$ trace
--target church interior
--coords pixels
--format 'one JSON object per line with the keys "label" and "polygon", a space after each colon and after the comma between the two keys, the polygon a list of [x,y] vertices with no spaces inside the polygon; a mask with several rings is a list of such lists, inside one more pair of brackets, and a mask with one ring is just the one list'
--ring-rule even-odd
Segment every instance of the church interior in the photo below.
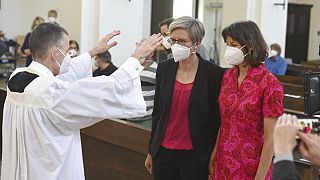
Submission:
{"label": "church interior", "polygon": [[[29,40],[25,37],[32,35],[32,31],[36,31],[38,24],[34,22],[49,23],[55,23],[64,28],[68,33],[69,39],[74,41],[75,47],[69,49],[68,53],[71,57],[88,52],[107,34],[114,30],[118,30],[122,33],[114,38],[118,45],[111,48],[107,54],[97,56],[91,60],[93,71],[100,69],[100,59],[111,56],[113,60],[105,61],[115,67],[121,67],[132,54],[141,40],[154,34],[161,33],[164,37],[166,33],[161,32],[161,21],[170,18],[175,19],[186,16],[196,19],[202,23],[205,31],[201,44],[205,50],[210,62],[226,70],[234,66],[225,60],[225,53],[228,45],[221,32],[230,24],[240,21],[252,21],[257,24],[268,47],[268,59],[273,57],[271,51],[276,51],[276,55],[282,58],[285,63],[284,71],[280,73],[273,71],[283,65],[279,64],[268,65],[267,60],[263,63],[283,87],[283,109],[285,113],[296,115],[303,131],[320,136],[320,20],[320,2],[316,0],[158,0],[32,0],[25,1],[18,0],[0,0],[0,38],[7,46],[5,53],[0,52],[0,113],[2,122],[5,112],[4,108],[8,90],[7,84],[10,80],[11,74],[18,68],[28,66],[30,51],[24,44]],[[154,179],[152,175],[146,170],[145,164],[150,136],[153,126],[152,119],[146,121],[121,118],[108,117],[104,120],[80,130],[84,173],[86,180],[122,180],[126,179],[139,180]],[[293,151],[294,164],[301,179],[306,180],[318,179],[320,175],[320,168],[304,158],[297,146]],[[154,51],[153,60],[159,64],[163,48]],[[147,75],[153,72],[155,77],[155,69]],[[95,93],[93,88],[91,93]],[[54,18],[49,14],[53,14]]]}

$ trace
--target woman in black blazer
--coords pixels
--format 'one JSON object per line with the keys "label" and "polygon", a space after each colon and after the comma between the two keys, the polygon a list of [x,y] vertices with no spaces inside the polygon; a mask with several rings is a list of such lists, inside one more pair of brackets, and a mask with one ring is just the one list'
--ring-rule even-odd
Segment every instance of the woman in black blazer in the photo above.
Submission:
{"label": "woman in black blazer", "polygon": [[208,169],[210,157],[214,147],[220,124],[220,118],[217,100],[219,94],[221,79],[225,70],[209,61],[203,59],[195,53],[200,44],[205,32],[201,22],[191,17],[182,17],[173,21],[169,28],[172,46],[173,58],[159,64],[156,77],[156,88],[154,104],[152,128],[149,144],[148,154],[146,160],[145,165],[149,172],[153,174],[155,180],[175,180],[180,179],[184,180],[191,179],[203,180],[208,178]]}

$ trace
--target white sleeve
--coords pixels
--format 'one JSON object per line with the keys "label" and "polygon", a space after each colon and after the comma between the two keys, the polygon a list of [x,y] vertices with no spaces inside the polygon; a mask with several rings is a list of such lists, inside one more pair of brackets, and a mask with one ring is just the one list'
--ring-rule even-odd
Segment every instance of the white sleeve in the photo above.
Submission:
{"label": "white sleeve", "polygon": [[57,76],[57,78],[63,81],[72,82],[76,81],[77,80],[85,78],[92,77],[92,72],[91,57],[89,53],[85,53],[83,54],[78,56],[71,59],[71,62],[70,66],[69,71],[63,74]]}
{"label": "white sleeve", "polygon": [[53,111],[58,118],[59,123],[70,129],[75,130],[87,127],[107,118],[131,118],[144,116],[146,112],[146,105],[142,95],[139,72],[144,68],[140,65],[139,61],[134,58],[129,58],[121,67],[110,76],[101,76],[83,79],[77,81],[73,83],[68,84],[65,91],[59,95],[59,97],[50,109]]}

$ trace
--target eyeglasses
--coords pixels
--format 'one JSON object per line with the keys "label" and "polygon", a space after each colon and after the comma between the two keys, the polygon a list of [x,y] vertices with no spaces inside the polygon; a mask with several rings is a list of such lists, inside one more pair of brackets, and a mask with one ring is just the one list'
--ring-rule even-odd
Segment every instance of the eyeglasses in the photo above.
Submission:
{"label": "eyeglasses", "polygon": [[180,45],[185,46],[185,45],[187,42],[187,41],[179,39],[175,39],[169,38],[168,41],[171,45],[176,44],[176,43]]}
{"label": "eyeglasses", "polygon": [[160,34],[162,34],[162,36],[169,36],[171,34],[169,32],[165,32]]}

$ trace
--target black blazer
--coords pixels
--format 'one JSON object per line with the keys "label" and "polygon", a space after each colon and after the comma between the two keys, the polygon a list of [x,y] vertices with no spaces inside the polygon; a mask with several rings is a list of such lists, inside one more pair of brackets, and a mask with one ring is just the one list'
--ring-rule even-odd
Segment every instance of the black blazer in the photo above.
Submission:
{"label": "black blazer", "polygon": [[275,164],[273,168],[272,177],[273,180],[300,180],[300,178],[294,164],[294,162],[284,160],[286,161],[280,161],[276,163]]}
{"label": "black blazer", "polygon": [[[220,114],[217,100],[218,98],[224,69],[216,65],[209,61],[204,60],[198,55],[199,61],[198,68],[195,79],[190,96],[189,113],[188,112],[191,138],[194,150],[199,160],[206,165],[209,163],[211,153],[215,144],[217,135],[220,125]],[[164,61],[158,65],[156,76],[156,87],[154,103],[154,108],[152,116],[152,129],[149,142],[149,152],[154,157],[156,156],[163,139],[169,115],[175,79],[178,66],[178,63],[175,63],[173,59]]]}

